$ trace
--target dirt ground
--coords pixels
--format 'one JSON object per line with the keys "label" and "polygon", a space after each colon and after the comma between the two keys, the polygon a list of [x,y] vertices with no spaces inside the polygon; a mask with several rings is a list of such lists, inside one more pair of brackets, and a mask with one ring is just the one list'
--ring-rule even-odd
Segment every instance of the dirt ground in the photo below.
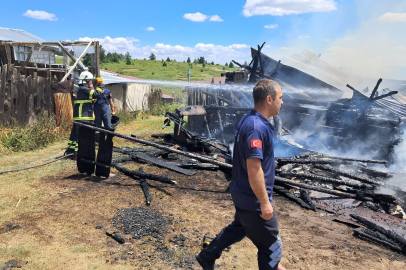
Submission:
{"label": "dirt ground", "polygon": [[[67,169],[53,177],[44,178],[32,185],[31,189],[42,192],[40,199],[32,201],[29,191],[18,203],[18,207],[33,205],[36,211],[22,212],[16,219],[0,221],[0,270],[9,260],[18,259],[22,269],[200,269],[193,256],[199,251],[203,234],[214,236],[226,225],[232,221],[234,212],[230,195],[224,192],[229,184],[224,173],[220,171],[197,171],[196,176],[185,176],[177,173],[147,165],[133,164],[131,168],[138,169],[141,165],[146,172],[169,176],[179,183],[176,187],[150,180],[152,202],[150,206],[145,206],[145,199],[138,182],[113,170],[116,176],[108,179],[101,179],[79,174],[73,161],[65,161]],[[275,195],[274,205],[280,225],[283,244],[282,264],[288,269],[406,269],[406,257],[379,246],[354,238],[351,227],[331,221],[332,217],[324,212],[314,212],[303,209],[285,198]],[[148,236],[138,240],[120,233],[126,240],[126,244],[120,244],[105,234],[113,229],[111,222],[116,213],[122,209],[143,207],[157,211],[164,217],[174,219],[167,227],[169,233],[162,242]],[[218,269],[257,269],[255,248],[247,238],[233,246],[216,262]]]}

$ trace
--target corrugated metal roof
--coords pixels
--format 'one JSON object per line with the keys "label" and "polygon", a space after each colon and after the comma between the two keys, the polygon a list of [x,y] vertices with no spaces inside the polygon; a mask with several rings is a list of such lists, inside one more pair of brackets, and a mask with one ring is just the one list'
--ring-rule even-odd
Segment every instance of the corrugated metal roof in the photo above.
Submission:
{"label": "corrugated metal roof", "polygon": [[41,42],[46,41],[42,39],[23,30],[6,28],[1,28],[0,26],[0,40],[5,41],[25,42]]}

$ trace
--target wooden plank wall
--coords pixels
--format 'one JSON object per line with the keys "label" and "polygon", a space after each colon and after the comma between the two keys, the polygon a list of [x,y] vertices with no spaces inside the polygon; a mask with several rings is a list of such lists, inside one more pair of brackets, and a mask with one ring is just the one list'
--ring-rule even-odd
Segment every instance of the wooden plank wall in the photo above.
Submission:
{"label": "wooden plank wall", "polygon": [[36,121],[41,111],[47,111],[49,117],[55,113],[55,106],[54,102],[53,91],[51,88],[51,83],[57,80],[55,78],[43,77],[37,76],[36,72],[31,76],[21,75],[13,65],[4,65],[0,70],[0,127],[9,127],[13,122],[20,126],[24,126],[28,124]]}

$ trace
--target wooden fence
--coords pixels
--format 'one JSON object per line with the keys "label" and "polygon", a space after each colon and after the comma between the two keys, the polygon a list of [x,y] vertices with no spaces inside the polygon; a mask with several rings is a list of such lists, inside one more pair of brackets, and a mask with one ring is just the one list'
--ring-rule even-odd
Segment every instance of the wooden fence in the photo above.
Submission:
{"label": "wooden fence", "polygon": [[19,126],[25,126],[25,125],[36,121],[41,111],[47,111],[50,117],[55,111],[53,92],[50,85],[58,79],[54,78],[39,77],[35,72],[32,76],[21,75],[13,65],[0,67],[0,126],[6,127],[10,126],[14,118]]}

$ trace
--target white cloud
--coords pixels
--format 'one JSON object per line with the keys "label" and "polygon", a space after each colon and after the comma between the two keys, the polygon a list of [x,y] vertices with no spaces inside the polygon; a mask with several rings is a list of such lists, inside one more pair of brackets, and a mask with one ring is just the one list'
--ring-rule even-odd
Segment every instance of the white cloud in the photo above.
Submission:
{"label": "white cloud", "polygon": [[310,38],[312,37],[310,36],[298,36],[297,38],[299,39]]}
{"label": "white cloud", "polygon": [[301,14],[311,12],[323,12],[335,10],[337,9],[336,5],[334,0],[273,0],[247,0],[247,1],[243,9],[243,14],[245,17],[249,17],[257,15],[266,15],[279,16],[295,14]]}
{"label": "white cloud", "polygon": [[144,30],[151,31],[155,31],[155,28],[153,27],[148,27]]}
{"label": "white cloud", "polygon": [[[113,38],[107,36],[104,38],[98,38],[99,42],[107,52],[111,52],[124,53],[128,51],[133,58],[140,59],[148,58],[151,53],[154,53],[158,59],[165,59],[169,57],[178,61],[186,61],[189,56],[193,60],[203,55],[209,62],[213,61],[216,63],[221,63],[228,62],[232,60],[241,61],[243,62],[248,59],[251,59],[250,52],[250,46],[243,44],[232,44],[227,46],[221,45],[197,43],[194,47],[189,47],[178,45],[173,45],[158,43],[153,46],[147,46],[141,47],[137,45],[138,39],[132,38],[125,38],[121,37]],[[78,38],[79,41],[89,41],[92,39],[88,37]]]}
{"label": "white cloud", "polygon": [[57,21],[58,19],[55,14],[49,13],[45,11],[32,10],[28,10],[22,15],[28,17],[35,19],[42,20]]}
{"label": "white cloud", "polygon": [[218,22],[222,22],[224,21],[220,16],[216,15],[206,15],[199,12],[195,13],[188,13],[184,14],[183,18],[196,22],[203,22],[209,19],[209,21]]}
{"label": "white cloud", "polygon": [[203,14],[199,12],[195,13],[188,13],[184,14],[183,18],[196,22],[204,22],[209,16]]}
{"label": "white cloud", "polygon": [[265,25],[264,28],[269,29],[274,29],[278,27],[278,24],[271,24],[269,25]]}
{"label": "white cloud", "polygon": [[[112,38],[108,36],[104,37],[106,38],[99,38],[97,39],[103,47],[107,52],[113,52],[124,53],[128,51],[130,52],[136,50],[137,48],[135,44],[134,43],[139,41],[138,39],[132,38],[126,38],[122,37]],[[82,41],[89,41],[92,39],[88,37],[83,37],[85,38],[80,38],[77,40]]]}
{"label": "white cloud", "polygon": [[288,47],[281,47],[280,50],[292,50],[292,48]]}
{"label": "white cloud", "polygon": [[220,22],[224,21],[221,17],[217,15],[214,15],[210,17],[209,21]]}
{"label": "white cloud", "polygon": [[329,42],[331,40],[329,39],[324,39],[324,41]]}
{"label": "white cloud", "polygon": [[351,41],[354,39],[351,37],[346,37],[342,39],[345,41]]}
{"label": "white cloud", "polygon": [[386,13],[380,16],[379,19],[379,20],[383,21],[392,22],[406,22],[406,13],[396,13],[386,12]]}

